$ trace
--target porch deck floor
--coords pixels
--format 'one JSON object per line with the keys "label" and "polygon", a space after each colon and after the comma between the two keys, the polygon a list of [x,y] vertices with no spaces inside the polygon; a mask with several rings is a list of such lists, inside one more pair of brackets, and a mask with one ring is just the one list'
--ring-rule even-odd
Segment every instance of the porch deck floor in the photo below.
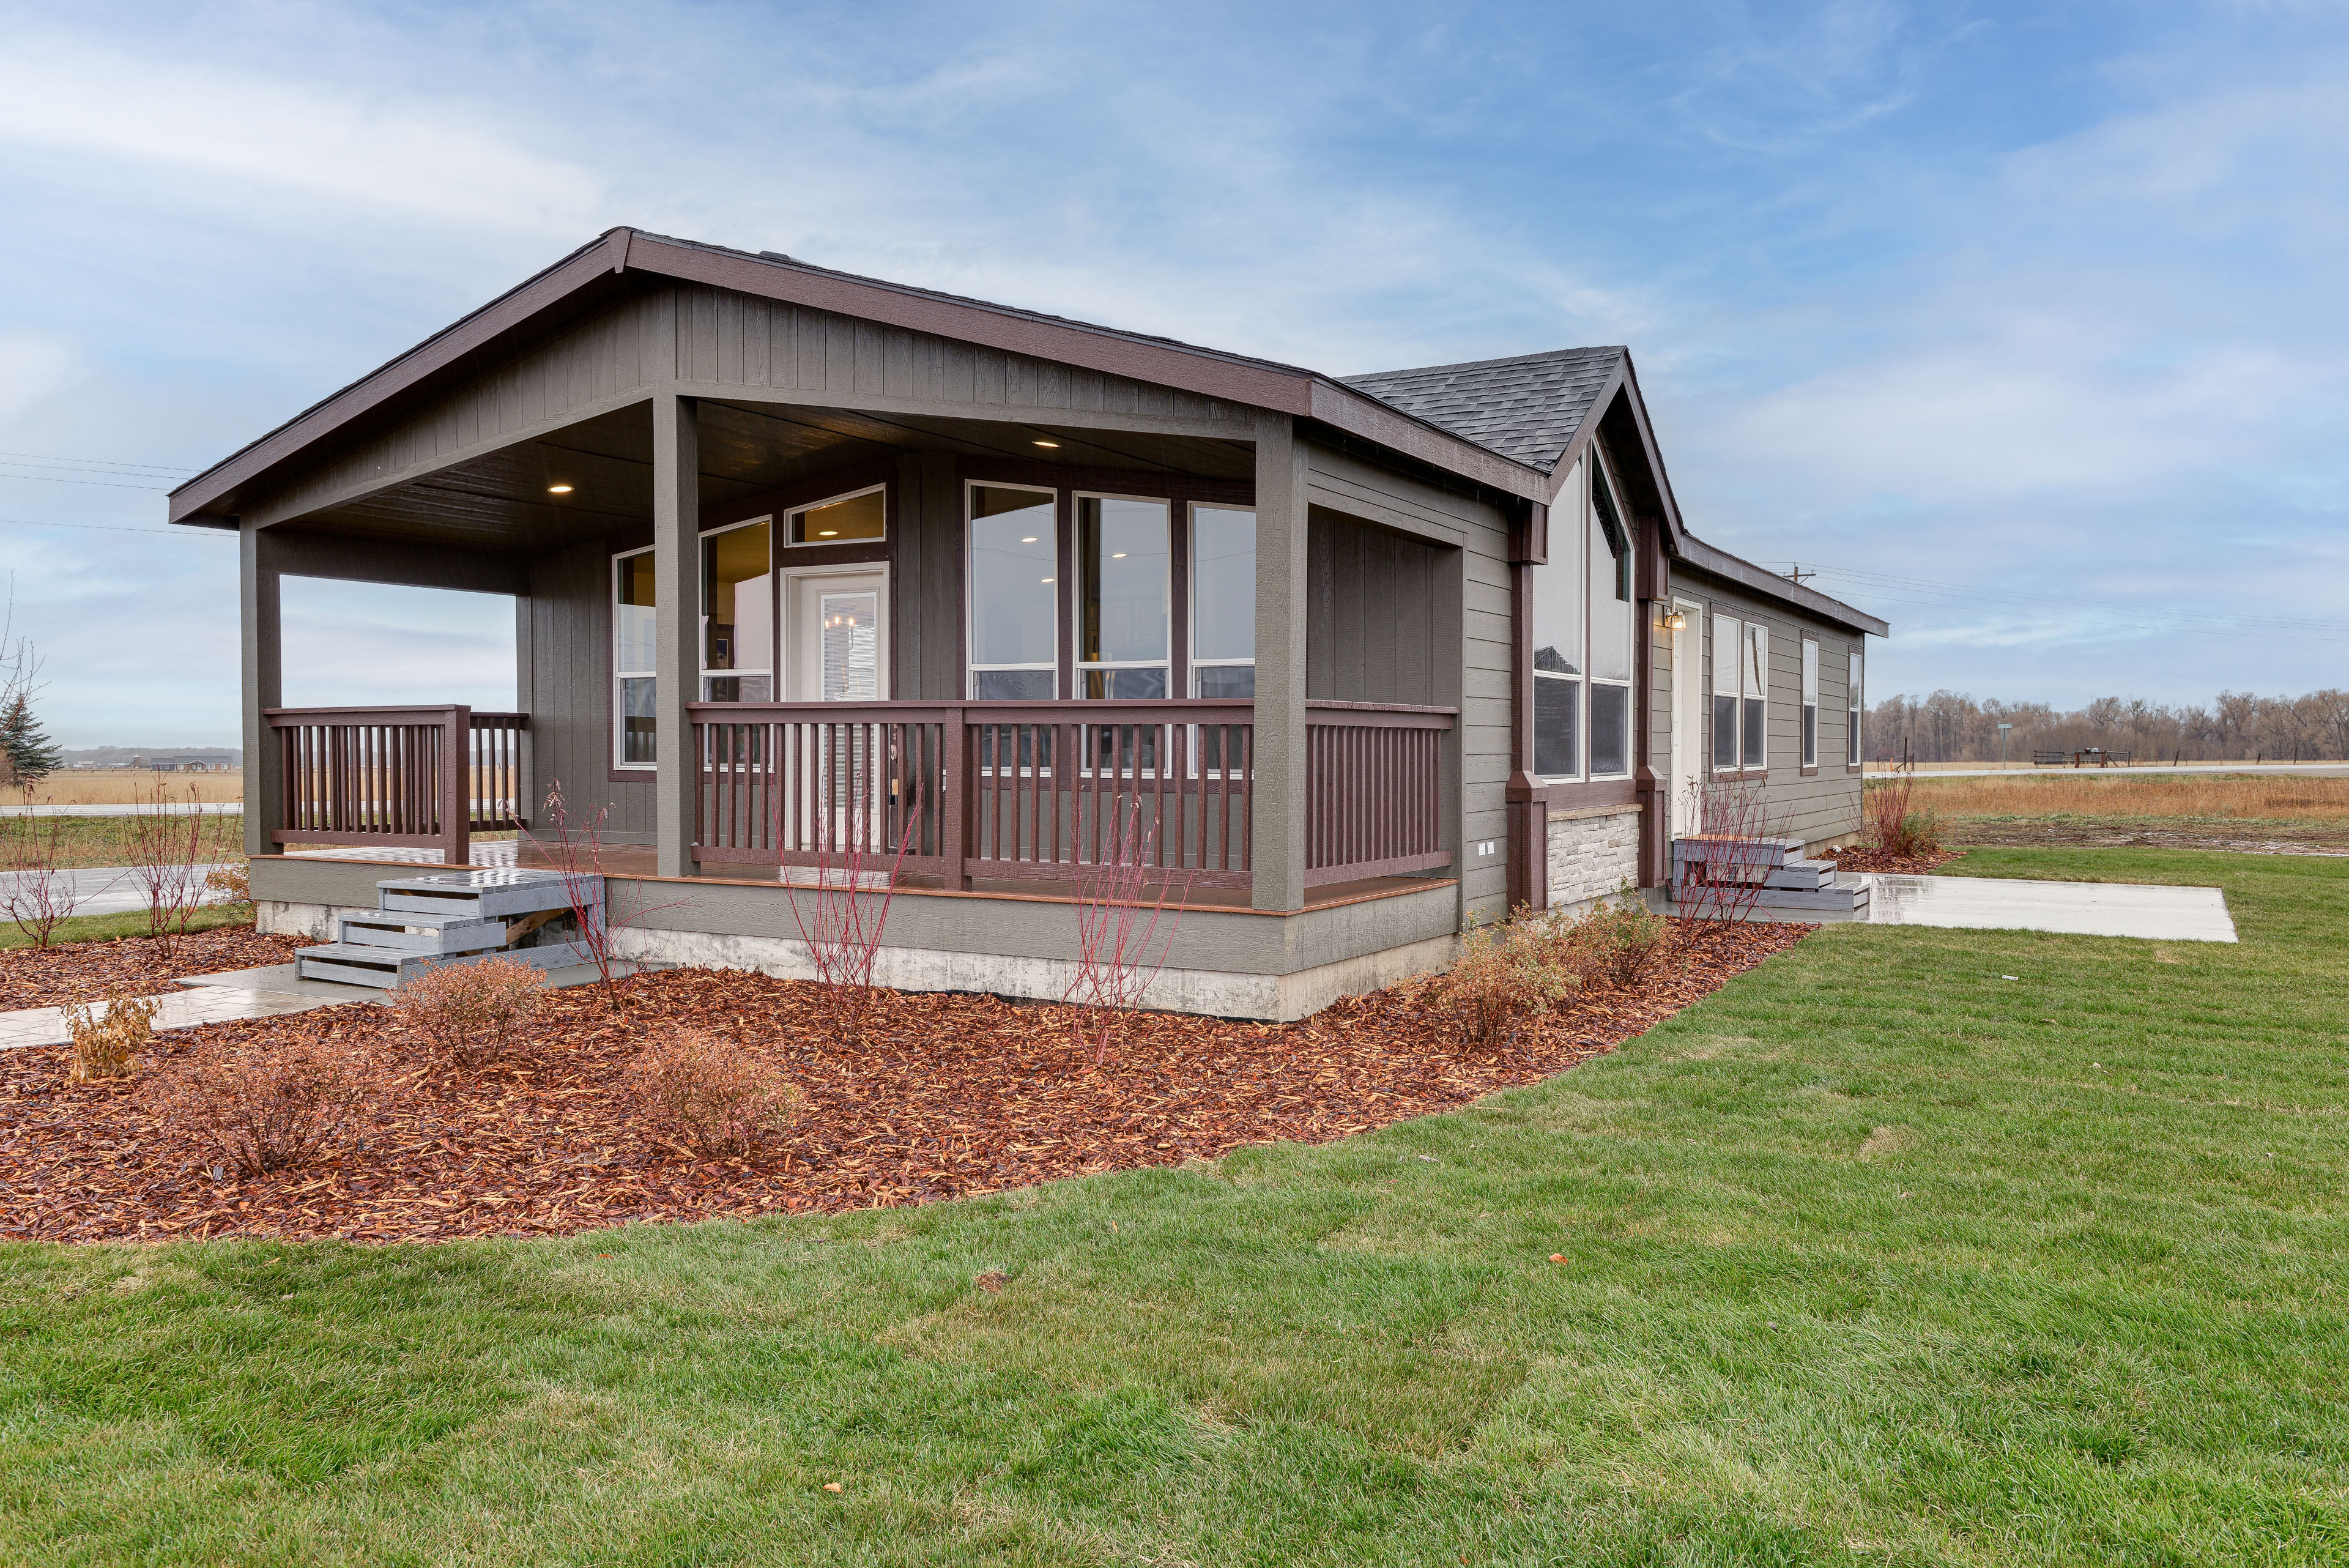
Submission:
{"label": "porch deck floor", "polygon": [[[1303,908],[1312,909],[1450,885],[1451,878],[1386,877],[1319,886],[1309,890]],[[367,863],[439,866],[444,863],[442,853],[435,849],[370,846],[287,847],[288,857],[336,859]],[[553,863],[539,847],[509,838],[474,843],[469,859],[473,867],[552,868]],[[1081,893],[1077,882],[1022,879],[974,879],[968,895],[1072,900]],[[606,875],[649,877],[657,875],[655,848],[640,845],[605,845],[600,852],[600,863]],[[1185,909],[1250,909],[1250,892],[1241,888],[1194,887],[1180,898]],[[781,870],[761,874],[761,867],[706,867],[696,874],[698,879],[736,884],[781,885]],[[943,884],[936,877],[905,877],[899,885],[902,892],[944,893]]]}

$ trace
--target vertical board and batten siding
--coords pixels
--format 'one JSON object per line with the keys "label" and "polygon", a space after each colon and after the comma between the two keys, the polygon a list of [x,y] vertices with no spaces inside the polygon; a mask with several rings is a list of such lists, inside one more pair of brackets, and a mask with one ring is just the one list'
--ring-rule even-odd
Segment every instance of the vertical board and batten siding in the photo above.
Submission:
{"label": "vertical board and batten siding", "polygon": [[924,454],[900,458],[895,473],[895,514],[894,649],[891,669],[895,697],[907,701],[954,701],[962,699],[961,534],[961,498],[953,458]]}
{"label": "vertical board and batten siding", "polygon": [[517,352],[409,417],[292,477],[247,504],[246,514],[265,524],[329,509],[373,492],[609,411],[669,386],[754,400],[764,391],[793,403],[993,418],[1011,415],[1229,437],[1253,429],[1251,410],[1186,391],[698,285],[664,284],[616,302],[603,312]]}
{"label": "vertical board and batten siding", "polygon": [[[1457,836],[1452,840],[1466,912],[1506,913],[1506,857],[1476,863],[1465,852],[1475,839],[1506,840],[1506,785],[1510,763],[1512,651],[1507,518],[1494,505],[1376,466],[1358,457],[1317,447],[1309,449],[1308,498],[1314,512],[1338,514],[1330,523],[1374,534],[1382,530],[1424,543],[1435,575],[1429,668],[1434,703],[1461,710],[1449,755],[1458,759]],[[1385,679],[1402,680],[1412,667],[1406,656]],[[1370,644],[1380,627],[1392,629],[1392,611],[1374,620]],[[1333,655],[1342,644],[1330,639]]]}
{"label": "vertical board and batten siding", "polygon": [[1308,696],[1326,700],[1429,705],[1440,703],[1435,668],[1439,547],[1371,528],[1324,511],[1315,511],[1309,518],[1308,575]]}
{"label": "vertical board and batten siding", "polygon": [[[1847,652],[1861,643],[1860,636],[1692,572],[1675,573],[1674,591],[1704,605],[1706,671],[1702,716],[1710,772],[1713,676],[1721,661],[1713,645],[1713,618],[1716,612],[1763,624],[1770,636],[1766,790],[1772,812],[1783,821],[1785,832],[1816,844],[1859,830],[1861,780],[1843,764],[1846,727],[1843,696],[1847,685]],[[1819,764],[1816,775],[1804,777],[1800,754],[1801,638],[1813,637],[1820,645]]]}
{"label": "vertical board and batten siding", "polygon": [[613,779],[609,648],[611,637],[611,571],[608,545],[601,540],[535,558],[527,610],[528,639],[516,652],[524,668],[521,683],[530,718],[533,821],[543,829],[539,806],[551,783],[560,780],[572,821],[583,825],[608,806],[604,836],[611,842],[649,844],[655,839],[654,784],[648,774],[643,781]]}

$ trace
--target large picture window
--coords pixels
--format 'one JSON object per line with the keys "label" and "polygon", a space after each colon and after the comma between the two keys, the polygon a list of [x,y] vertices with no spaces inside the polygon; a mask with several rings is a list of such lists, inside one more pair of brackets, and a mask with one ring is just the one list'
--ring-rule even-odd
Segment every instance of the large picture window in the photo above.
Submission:
{"label": "large picture window", "polygon": [[1534,773],[1546,779],[1573,778],[1581,775],[1580,727],[1584,672],[1587,599],[1585,582],[1586,528],[1577,521],[1583,505],[1582,480],[1588,465],[1578,463],[1552,510],[1547,563],[1528,568],[1531,611]]}
{"label": "large picture window", "polygon": [[1807,770],[1816,768],[1818,763],[1819,646],[1816,639],[1806,637],[1802,639],[1801,727],[1800,731],[1801,765]]}
{"label": "large picture window", "polygon": [[613,646],[615,763],[621,768],[653,768],[657,763],[657,636],[654,554],[650,548],[614,556]]}
{"label": "large picture window", "polygon": [[1153,700],[1168,698],[1172,622],[1169,504],[1164,501],[1107,496],[1079,496],[1075,503],[1077,543],[1076,650],[1078,694],[1086,699]]}
{"label": "large picture window", "polygon": [[975,483],[968,490],[968,664],[971,697],[978,700],[1050,701],[1057,696],[1058,526],[1054,492]]}
{"label": "large picture window", "polygon": [[1256,637],[1256,514],[1251,510],[1200,504],[1192,508],[1190,535],[1191,671],[1194,696],[1204,699],[1253,699]]}
{"label": "large picture window", "polygon": [[1636,621],[1630,538],[1614,503],[1609,478],[1603,463],[1593,463],[1588,549],[1589,597],[1589,774],[1594,778],[1628,775],[1631,766],[1631,689]]}
{"label": "large picture window", "polygon": [[775,643],[770,521],[762,519],[701,536],[702,701],[764,702],[772,700]]}
{"label": "large picture window", "polygon": [[1861,651],[1856,649],[1850,650],[1847,702],[1847,763],[1857,768],[1862,763],[1863,663]]}

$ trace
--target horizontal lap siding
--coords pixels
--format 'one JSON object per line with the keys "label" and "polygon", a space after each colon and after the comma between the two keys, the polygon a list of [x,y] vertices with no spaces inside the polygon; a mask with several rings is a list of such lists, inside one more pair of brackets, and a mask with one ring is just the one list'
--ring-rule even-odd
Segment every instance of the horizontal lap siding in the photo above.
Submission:
{"label": "horizontal lap siding", "polygon": [[[1857,634],[1812,619],[1692,572],[1675,573],[1674,594],[1706,607],[1702,645],[1706,658],[1700,714],[1710,764],[1712,676],[1720,660],[1712,647],[1712,618],[1717,612],[1760,623],[1767,628],[1770,641],[1767,799],[1788,836],[1799,835],[1814,843],[1858,830],[1860,783],[1844,765],[1848,651],[1860,643]],[[1816,776],[1804,777],[1800,762],[1801,638],[1813,637],[1820,647],[1819,767]],[[1669,726],[1668,690],[1658,700],[1663,726]],[[1669,743],[1668,728],[1660,732],[1658,756]]]}

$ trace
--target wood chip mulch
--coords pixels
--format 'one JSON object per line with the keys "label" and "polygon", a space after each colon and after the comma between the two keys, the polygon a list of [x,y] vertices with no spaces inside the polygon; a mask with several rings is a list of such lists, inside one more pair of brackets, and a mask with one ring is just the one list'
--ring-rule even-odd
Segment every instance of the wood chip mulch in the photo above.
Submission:
{"label": "wood chip mulch", "polygon": [[110,985],[146,994],[168,992],[177,978],[290,962],[303,938],[258,935],[250,925],[218,928],[169,940],[138,937],[0,950],[0,1011],[61,1005],[78,997],[97,998]]}
{"label": "wood chip mulch", "polygon": [[1865,846],[1856,846],[1825,852],[1825,857],[1834,860],[1839,871],[1919,875],[1927,874],[1966,853],[1963,848],[1945,847],[1928,856],[1900,856]]}
{"label": "wood chip mulch", "polygon": [[[593,985],[554,992],[513,1057],[479,1071],[435,1068],[389,1009],[355,1005],[159,1035],[136,1077],[116,1085],[67,1085],[64,1048],[0,1052],[0,1239],[86,1241],[241,1236],[388,1241],[570,1233],[622,1223],[918,1204],[1116,1168],[1175,1165],[1273,1140],[1327,1142],[1545,1078],[1615,1047],[1816,929],[1802,924],[1758,923],[1714,930],[1633,991],[1588,991],[1495,1049],[1465,1044],[1421,981],[1345,1001],[1300,1023],[1278,1027],[1168,1013],[1133,1014],[1123,1043],[1104,1066],[1071,1039],[1071,1009],[963,994],[882,996],[856,1047],[840,1045],[823,1029],[825,988],[740,971],[683,969],[623,980],[616,1015]],[[173,1075],[200,1046],[306,1040],[344,1051],[363,1080],[365,1110],[335,1145],[306,1167],[247,1179],[217,1166],[191,1137],[155,1114]],[[788,1074],[808,1098],[793,1127],[754,1160],[697,1159],[648,1127],[627,1095],[622,1074],[645,1037],[672,1026],[695,1026],[740,1042]]]}

